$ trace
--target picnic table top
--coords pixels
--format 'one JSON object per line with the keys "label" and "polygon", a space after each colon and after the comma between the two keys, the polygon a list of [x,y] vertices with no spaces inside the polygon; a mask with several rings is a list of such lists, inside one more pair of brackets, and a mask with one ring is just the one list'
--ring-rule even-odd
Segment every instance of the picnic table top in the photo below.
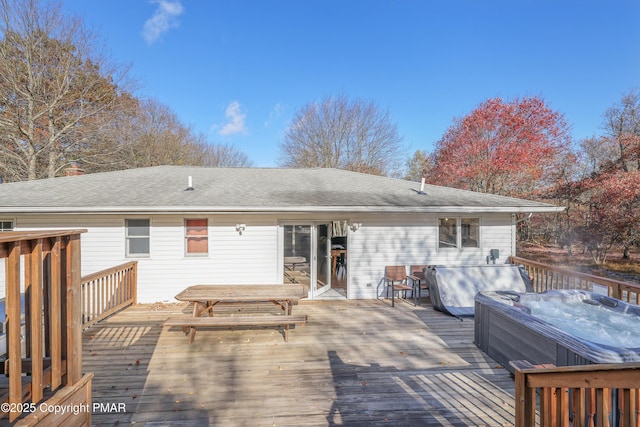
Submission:
{"label": "picnic table top", "polygon": [[302,285],[284,284],[269,284],[253,285],[231,284],[207,285],[202,284],[189,286],[174,297],[180,301],[241,301],[297,300],[304,296],[304,288]]}

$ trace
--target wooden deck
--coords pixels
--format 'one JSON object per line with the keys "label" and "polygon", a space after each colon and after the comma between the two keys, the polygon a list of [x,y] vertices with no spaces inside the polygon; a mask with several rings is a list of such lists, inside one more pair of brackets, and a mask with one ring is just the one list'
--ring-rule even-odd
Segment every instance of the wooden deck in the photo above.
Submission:
{"label": "wooden deck", "polygon": [[[93,372],[93,402],[104,406],[92,414],[93,425],[203,426],[512,426],[514,422],[514,381],[508,372],[473,345],[473,319],[461,320],[434,311],[428,303],[417,307],[397,300],[395,309],[385,300],[303,302],[293,308],[294,314],[307,314],[308,324],[291,330],[289,342],[284,342],[279,328],[230,330],[214,329],[198,331],[198,339],[189,346],[180,328],[161,328],[162,322],[172,315],[191,312],[186,305],[138,305],[130,307],[85,331],[83,344],[84,372]],[[223,308],[238,313],[237,305]]]}

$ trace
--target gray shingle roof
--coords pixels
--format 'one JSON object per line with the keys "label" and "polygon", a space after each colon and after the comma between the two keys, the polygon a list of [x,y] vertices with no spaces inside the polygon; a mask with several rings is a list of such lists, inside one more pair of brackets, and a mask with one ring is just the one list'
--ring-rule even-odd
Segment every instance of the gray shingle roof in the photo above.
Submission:
{"label": "gray shingle roof", "polygon": [[[550,205],[531,201],[428,185],[424,188],[424,194],[420,194],[420,183],[334,169],[225,168],[214,168],[174,166],[153,167],[4,184],[0,184],[0,213],[47,212],[269,212],[277,211],[306,212],[316,211],[377,212],[548,212],[560,209]],[[188,176],[192,176],[193,190],[187,192]]]}

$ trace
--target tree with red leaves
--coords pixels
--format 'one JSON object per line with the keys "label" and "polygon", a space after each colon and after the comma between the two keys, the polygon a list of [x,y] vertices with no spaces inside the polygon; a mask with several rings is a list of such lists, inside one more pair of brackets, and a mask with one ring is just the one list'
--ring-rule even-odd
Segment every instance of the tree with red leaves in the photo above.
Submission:
{"label": "tree with red leaves", "polygon": [[508,101],[497,98],[486,100],[467,116],[457,119],[438,142],[430,160],[433,165],[428,172],[427,181],[433,184],[442,185],[488,193],[525,197],[555,179],[555,172],[566,159],[571,140],[569,127],[561,113],[552,110],[539,97],[527,97]]}
{"label": "tree with red leaves", "polygon": [[604,263],[610,250],[614,244],[622,244],[626,251],[633,245],[640,241],[640,195],[640,171],[630,171],[612,170],[591,178],[587,178],[574,183],[574,187],[579,189],[579,197],[583,202],[583,223],[575,228],[575,233],[577,238],[591,254],[594,260],[598,264]]}
{"label": "tree with red leaves", "polygon": [[619,102],[605,111],[603,125],[604,135],[598,139],[598,147],[606,147],[609,154],[596,159],[600,166],[588,177],[576,183],[583,189],[578,197],[588,209],[584,224],[581,228],[580,238],[593,255],[595,262],[605,262],[607,250],[615,243],[620,244],[624,247],[623,258],[628,258],[630,248],[640,242],[640,95],[636,89],[623,96]]}

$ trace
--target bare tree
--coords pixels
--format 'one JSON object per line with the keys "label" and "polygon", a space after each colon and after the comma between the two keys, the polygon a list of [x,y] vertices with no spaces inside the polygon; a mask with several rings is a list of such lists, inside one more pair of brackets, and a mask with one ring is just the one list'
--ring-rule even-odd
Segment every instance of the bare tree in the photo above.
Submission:
{"label": "bare tree", "polygon": [[579,176],[578,179],[586,178],[599,173],[610,165],[617,162],[620,154],[620,148],[617,142],[612,138],[601,136],[598,137],[594,136],[580,141],[579,146],[579,158],[582,168],[583,176]]}
{"label": "bare tree", "polygon": [[389,113],[380,109],[375,103],[358,99],[351,101],[344,95],[334,97],[328,97],[319,102],[307,104],[295,114],[292,125],[288,129],[280,146],[280,163],[287,167],[316,167],[337,168],[381,175],[397,174],[402,161],[403,151],[396,124],[392,122]]}
{"label": "bare tree", "polygon": [[204,135],[195,133],[191,128],[183,124],[173,110],[154,98],[141,100],[135,98],[131,101],[133,105],[129,112],[103,126],[96,142],[83,151],[84,164],[93,172],[162,165],[223,166],[250,166],[251,163],[246,155],[233,146],[210,144]]}
{"label": "bare tree", "polygon": [[0,109],[0,172],[10,180],[33,179],[54,176],[72,160],[78,160],[79,147],[93,143],[98,129],[112,119],[114,113],[120,110],[129,98],[125,85],[127,70],[109,63],[107,57],[98,48],[96,37],[84,28],[82,21],[77,18],[68,18],[62,15],[58,4],[47,2],[42,6],[38,0],[0,0]]}
{"label": "bare tree", "polygon": [[206,144],[203,148],[204,153],[203,160],[203,166],[228,167],[248,167],[252,166],[252,163],[245,153],[240,150],[236,147],[230,145]]}
{"label": "bare tree", "polygon": [[426,150],[416,150],[412,156],[407,160],[405,165],[406,169],[404,177],[405,180],[415,181],[419,181],[426,176],[428,170],[433,166],[431,163],[432,158],[428,154]]}
{"label": "bare tree", "polygon": [[624,171],[636,170],[640,169],[640,93],[636,90],[632,90],[621,98],[620,102],[609,108],[605,111],[602,127],[609,141],[617,146],[618,152],[617,166]]}

